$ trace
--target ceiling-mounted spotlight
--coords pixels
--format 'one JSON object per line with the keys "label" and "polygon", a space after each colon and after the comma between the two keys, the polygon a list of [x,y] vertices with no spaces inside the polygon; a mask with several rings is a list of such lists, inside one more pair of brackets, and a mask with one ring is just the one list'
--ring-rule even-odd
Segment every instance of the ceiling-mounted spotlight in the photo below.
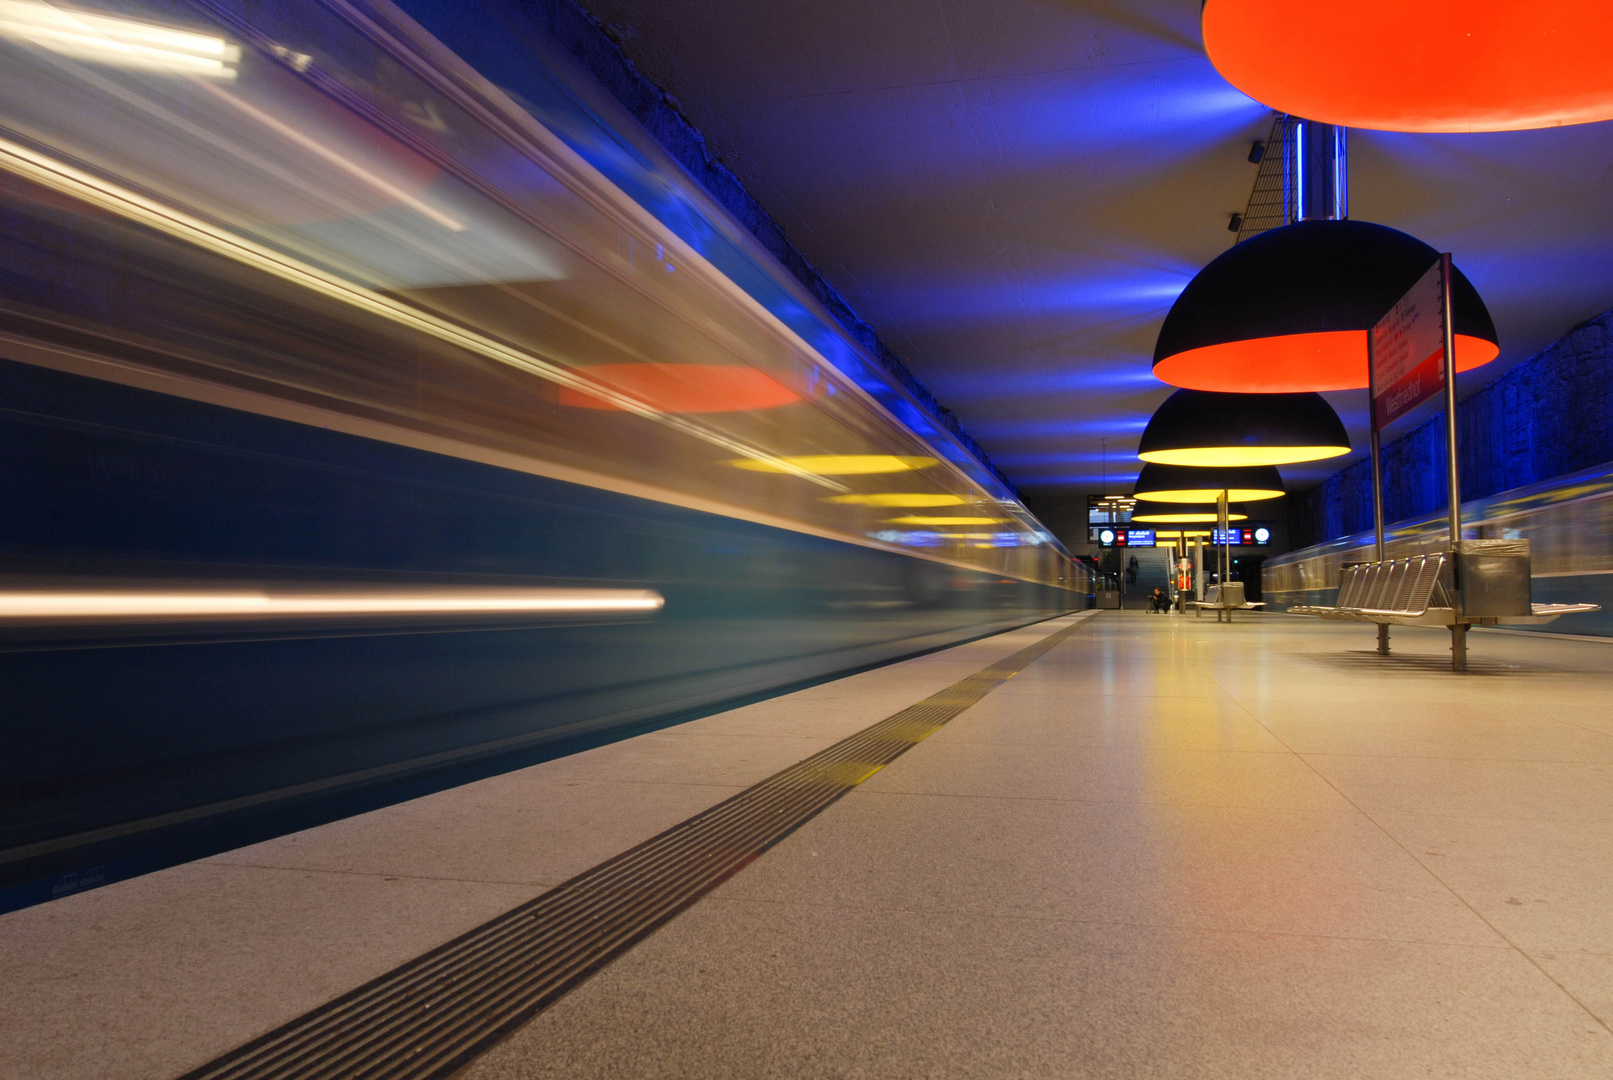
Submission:
{"label": "ceiling-mounted spotlight", "polygon": [[[1152,504],[1132,514],[1131,521],[1141,523],[1168,524],[1204,524],[1218,522],[1219,516],[1215,506],[1193,505]],[[1229,508],[1227,521],[1245,521],[1249,516],[1240,508]]]}
{"label": "ceiling-mounted spotlight", "polygon": [[1351,442],[1336,412],[1318,393],[1238,394],[1179,389],[1164,402],[1150,420],[1139,442],[1138,457],[1147,462],[1200,466],[1278,465],[1323,459],[1349,453]]}
{"label": "ceiling-mounted spotlight", "polygon": [[1282,478],[1275,466],[1258,466],[1209,468],[1151,463],[1143,465],[1134,488],[1136,498],[1148,502],[1214,504],[1224,490],[1232,502],[1249,502],[1278,498],[1284,494]]}
{"label": "ceiling-mounted spotlight", "polygon": [[1613,39],[1613,5],[1604,0],[1435,0],[1412,4],[1403,0],[1206,0],[1202,14],[1203,41],[1209,57],[1222,76],[1248,96],[1282,112],[1349,127],[1412,132],[1470,132],[1543,128],[1613,119],[1613,64],[1607,63],[1607,42]]}
{"label": "ceiling-mounted spotlight", "polygon": [[[1439,253],[1432,247],[1399,230],[1359,221],[1316,219],[1272,229],[1229,249],[1199,272],[1175,301],[1158,335],[1153,362],[1154,375],[1172,385],[1201,390],[1270,393],[1354,389],[1367,386],[1367,333],[1433,264]],[[1452,284],[1457,369],[1462,372],[1487,363],[1499,354],[1496,331],[1484,303],[1470,282],[1456,269]]]}

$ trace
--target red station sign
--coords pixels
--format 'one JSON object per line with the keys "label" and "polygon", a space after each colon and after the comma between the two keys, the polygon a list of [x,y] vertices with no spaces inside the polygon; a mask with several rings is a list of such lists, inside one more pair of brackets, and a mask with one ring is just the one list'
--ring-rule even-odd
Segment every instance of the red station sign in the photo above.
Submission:
{"label": "red station sign", "polygon": [[1370,332],[1374,425],[1380,430],[1445,388],[1444,329],[1444,310],[1440,260],[1435,263]]}

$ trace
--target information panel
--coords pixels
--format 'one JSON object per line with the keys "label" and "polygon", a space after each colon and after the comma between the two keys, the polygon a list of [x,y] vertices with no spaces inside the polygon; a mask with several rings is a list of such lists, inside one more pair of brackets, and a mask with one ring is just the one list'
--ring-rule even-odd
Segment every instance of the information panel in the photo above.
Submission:
{"label": "information panel", "polygon": [[1441,264],[1438,260],[1373,329],[1371,345],[1374,426],[1381,429],[1444,389],[1444,338]]}

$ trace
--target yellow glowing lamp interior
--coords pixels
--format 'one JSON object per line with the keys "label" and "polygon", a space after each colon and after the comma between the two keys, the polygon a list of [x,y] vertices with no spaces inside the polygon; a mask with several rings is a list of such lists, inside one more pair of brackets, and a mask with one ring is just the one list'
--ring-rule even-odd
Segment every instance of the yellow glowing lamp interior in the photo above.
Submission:
{"label": "yellow glowing lamp interior", "polygon": [[983,525],[1004,523],[1007,519],[987,516],[942,516],[906,515],[901,517],[888,519],[889,523],[896,524],[934,526],[961,525]]}
{"label": "yellow glowing lamp interior", "polygon": [[1139,454],[1141,460],[1165,464],[1210,467],[1225,467],[1291,464],[1325,459],[1349,453],[1349,446],[1229,446],[1225,447],[1200,447],[1160,450]]}
{"label": "yellow glowing lamp interior", "polygon": [[824,476],[880,474],[918,470],[935,465],[938,460],[930,457],[870,454],[856,455],[827,455],[805,455],[765,460],[758,460],[746,458],[729,460],[724,464],[751,471],[777,473],[805,472]]}
{"label": "yellow glowing lamp interior", "polygon": [[[1137,492],[1135,497],[1141,501],[1181,504],[1213,504],[1217,502],[1222,489],[1205,490],[1201,489],[1182,489],[1176,490]],[[1227,488],[1229,502],[1251,502],[1281,497],[1285,493],[1280,490]]]}
{"label": "yellow glowing lamp interior", "polygon": [[[1170,524],[1203,523],[1218,521],[1218,515],[1212,511],[1203,512],[1171,512],[1132,514],[1131,521],[1136,522]],[[1241,521],[1249,519],[1247,514],[1229,512],[1228,521]]]}
{"label": "yellow glowing lamp interior", "polygon": [[889,508],[926,508],[963,505],[969,501],[963,496],[940,493],[905,493],[884,492],[880,493],[856,493],[826,497],[824,501],[834,503]]}

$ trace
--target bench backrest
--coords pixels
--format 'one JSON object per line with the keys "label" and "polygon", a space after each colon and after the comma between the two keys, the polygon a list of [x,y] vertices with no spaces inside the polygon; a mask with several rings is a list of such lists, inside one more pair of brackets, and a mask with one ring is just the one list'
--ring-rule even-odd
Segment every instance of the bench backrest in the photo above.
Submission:
{"label": "bench backrest", "polygon": [[1337,606],[1342,609],[1385,614],[1420,615],[1426,612],[1445,563],[1446,554],[1441,552],[1348,567],[1342,573]]}

